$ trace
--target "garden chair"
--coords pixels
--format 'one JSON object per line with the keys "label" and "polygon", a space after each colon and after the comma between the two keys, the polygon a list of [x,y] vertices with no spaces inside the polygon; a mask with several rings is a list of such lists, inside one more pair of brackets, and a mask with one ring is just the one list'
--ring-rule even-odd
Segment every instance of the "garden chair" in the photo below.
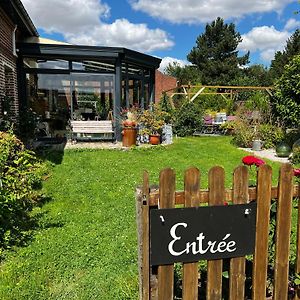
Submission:
{"label": "garden chair", "polygon": [[203,133],[206,134],[210,134],[214,133],[214,118],[210,115],[205,115],[203,119]]}

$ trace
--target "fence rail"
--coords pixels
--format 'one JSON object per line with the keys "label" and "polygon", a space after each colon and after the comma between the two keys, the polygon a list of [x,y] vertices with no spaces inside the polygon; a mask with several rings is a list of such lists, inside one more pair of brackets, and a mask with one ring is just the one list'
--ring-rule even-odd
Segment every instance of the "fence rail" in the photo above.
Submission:
{"label": "fence rail", "polygon": [[[293,170],[291,165],[285,164],[281,166],[277,187],[272,187],[272,168],[264,164],[258,169],[256,187],[248,187],[249,177],[247,167],[243,166],[238,167],[234,170],[232,189],[225,189],[225,173],[222,167],[213,167],[208,174],[208,190],[200,189],[200,171],[196,168],[190,168],[185,171],[184,178],[184,191],[176,191],[174,170],[167,168],[160,172],[158,189],[150,190],[149,177],[146,171],[143,175],[143,187],[137,190],[137,213],[139,261],[140,299],[167,300],[174,299],[174,264],[155,266],[150,266],[150,209],[176,208],[180,206],[188,207],[224,205],[225,201],[234,204],[245,204],[255,200],[257,204],[255,251],[253,258],[251,299],[256,300],[266,299],[268,263],[268,254],[269,232],[271,199],[276,199],[277,210],[276,215],[276,233],[273,294],[273,299],[287,299],[288,291],[289,259],[292,212],[292,199],[300,195],[299,186],[293,184]],[[223,282],[222,278],[224,261],[220,259],[207,261],[206,291],[199,284],[200,275],[197,262],[182,264],[183,273],[182,278],[182,299],[186,300],[199,299],[199,292],[205,293],[207,300],[222,299]],[[245,257],[230,258],[229,266],[228,299],[233,300],[245,299],[246,261]],[[298,273],[300,269],[300,214],[298,210],[296,258],[294,273]],[[295,300],[300,299],[300,291],[296,288]]]}

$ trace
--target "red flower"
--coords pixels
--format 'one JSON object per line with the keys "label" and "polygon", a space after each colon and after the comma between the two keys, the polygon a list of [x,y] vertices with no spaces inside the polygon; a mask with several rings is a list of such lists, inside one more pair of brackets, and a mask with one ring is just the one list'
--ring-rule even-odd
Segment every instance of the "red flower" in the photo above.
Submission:
{"label": "red flower", "polygon": [[260,167],[258,166],[265,164],[265,162],[263,160],[253,156],[245,156],[244,158],[243,156],[242,162],[246,165],[250,166],[255,165],[256,167]]}
{"label": "red flower", "polygon": [[294,176],[299,177],[300,175],[300,169],[294,169],[293,172],[294,172]]}

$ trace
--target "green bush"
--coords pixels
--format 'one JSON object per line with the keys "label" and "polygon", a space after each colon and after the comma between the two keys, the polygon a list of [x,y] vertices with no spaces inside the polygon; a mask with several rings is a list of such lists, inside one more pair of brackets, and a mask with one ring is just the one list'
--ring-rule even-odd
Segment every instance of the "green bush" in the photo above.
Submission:
{"label": "green bush", "polygon": [[193,102],[189,102],[187,101],[176,111],[175,115],[174,126],[174,133],[181,137],[186,136],[192,135],[195,131],[199,131],[203,125],[203,111],[198,105]]}
{"label": "green bush", "polygon": [[26,230],[30,221],[29,213],[34,205],[41,199],[41,194],[37,191],[40,187],[43,169],[42,164],[38,161],[33,152],[26,150],[22,142],[18,139],[12,133],[0,132],[0,249],[6,248],[15,244],[19,244],[25,240],[27,234]]}
{"label": "green bush", "polygon": [[284,136],[284,132],[283,132],[282,128],[269,124],[262,124],[255,126],[257,127],[251,126],[247,123],[242,121],[237,121],[232,124],[234,124],[234,134],[233,143],[240,147],[252,147],[252,143],[254,139],[259,139],[263,141],[263,147],[267,149],[270,148],[275,147],[277,143],[283,140]]}
{"label": "green bush", "polygon": [[297,165],[300,164],[300,147],[295,147],[293,150],[292,158],[291,161],[292,163]]}
{"label": "green bush", "polygon": [[263,142],[263,147],[267,149],[270,148],[274,148],[278,143],[282,141],[284,137],[284,133],[281,127],[278,127],[274,125],[268,124],[261,124],[258,128],[259,136],[260,138]]}
{"label": "green bush", "polygon": [[300,55],[296,55],[292,61],[286,66],[283,74],[280,78],[276,83],[275,88],[275,94],[272,107],[273,107],[275,115],[278,119],[282,121],[284,126],[289,127],[299,127],[300,102],[299,98],[300,90]]}
{"label": "green bush", "polygon": [[247,148],[252,147],[252,141],[254,140],[255,136],[254,128],[250,126],[247,123],[240,120],[238,121],[236,121],[233,123],[234,127],[234,137],[232,141],[234,144],[240,147],[245,147]]}

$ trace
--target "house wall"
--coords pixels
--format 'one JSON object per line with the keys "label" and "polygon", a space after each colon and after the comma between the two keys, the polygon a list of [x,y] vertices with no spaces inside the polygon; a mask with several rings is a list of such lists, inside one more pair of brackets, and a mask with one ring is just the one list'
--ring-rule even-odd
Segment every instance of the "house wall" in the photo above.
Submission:
{"label": "house wall", "polygon": [[18,98],[17,79],[17,71],[16,62],[17,58],[13,51],[13,34],[15,27],[15,25],[0,7],[0,117],[3,113],[3,101],[5,97],[9,97],[11,100],[10,105],[10,109],[13,114],[17,117],[19,110]]}
{"label": "house wall", "polygon": [[155,76],[155,103],[158,103],[160,100],[164,91],[174,88],[177,86],[177,80],[175,77],[169,76],[166,75],[157,70],[156,69]]}

